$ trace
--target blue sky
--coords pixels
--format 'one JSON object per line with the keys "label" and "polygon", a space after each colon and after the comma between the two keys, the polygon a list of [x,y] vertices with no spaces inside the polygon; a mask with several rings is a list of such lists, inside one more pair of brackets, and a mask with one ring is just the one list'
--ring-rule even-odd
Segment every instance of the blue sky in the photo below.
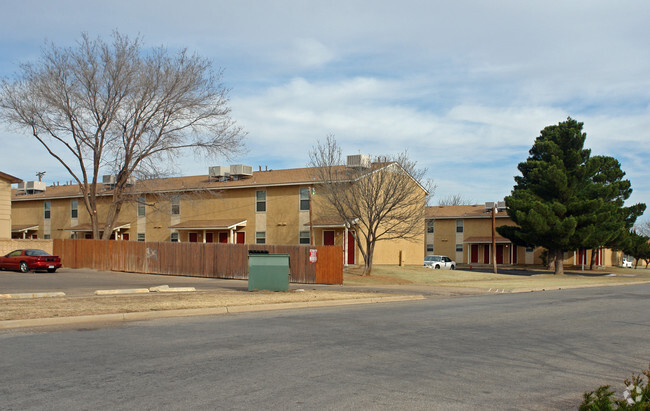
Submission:
{"label": "blue sky", "polygon": [[[248,154],[229,160],[183,158],[176,167],[181,175],[206,174],[208,166],[237,163],[266,166],[274,169],[306,166],[309,149],[319,140],[333,133],[347,154],[393,155],[406,150],[437,184],[436,198],[458,193],[477,203],[501,199],[511,191],[517,164],[525,159],[538,131],[569,116],[585,123],[587,145],[593,153],[617,157],[635,189],[629,203],[650,201],[650,182],[647,163],[650,156],[650,20],[650,2],[645,0],[615,1],[361,1],[166,1],[113,1],[109,2],[24,0],[4,2],[0,19],[0,77],[11,76],[22,62],[36,60],[46,39],[60,46],[73,46],[83,32],[107,38],[114,29],[133,37],[141,35],[146,46],[164,45],[173,50],[185,47],[212,60],[215,68],[224,68],[224,83],[229,87],[234,119],[247,131]],[[63,169],[27,136],[0,126],[0,139],[4,145],[1,170],[26,180],[35,178],[36,171],[46,171],[46,182],[70,180]]]}

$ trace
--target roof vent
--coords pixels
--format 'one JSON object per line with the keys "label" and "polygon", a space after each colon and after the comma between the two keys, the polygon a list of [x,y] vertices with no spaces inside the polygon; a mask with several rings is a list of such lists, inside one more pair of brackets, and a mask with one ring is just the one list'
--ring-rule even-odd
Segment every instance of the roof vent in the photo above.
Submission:
{"label": "roof vent", "polygon": [[366,155],[359,154],[357,155],[347,155],[347,161],[346,166],[350,168],[370,168],[371,164],[371,160],[370,156]]}

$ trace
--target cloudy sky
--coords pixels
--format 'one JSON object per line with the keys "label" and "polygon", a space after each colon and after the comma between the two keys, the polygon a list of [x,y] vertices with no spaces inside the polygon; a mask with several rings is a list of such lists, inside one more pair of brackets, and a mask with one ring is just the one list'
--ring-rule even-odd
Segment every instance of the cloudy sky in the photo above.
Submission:
{"label": "cloudy sky", "polygon": [[[177,167],[181,175],[207,174],[207,166],[236,163],[280,169],[306,166],[309,148],[332,133],[348,154],[386,155],[407,151],[437,185],[436,198],[457,194],[476,203],[501,199],[511,191],[517,164],[525,159],[540,129],[572,117],[585,123],[587,145],[593,153],[617,157],[635,189],[630,202],[650,202],[648,162],[650,152],[650,4],[647,0],[611,1],[483,1],[473,0],[437,1],[223,1],[113,0],[109,2],[25,0],[4,2],[0,19],[0,77],[12,76],[20,62],[36,61],[46,40],[60,46],[73,46],[82,33],[107,38],[114,29],[133,37],[141,35],[146,46],[166,45],[171,50],[186,48],[212,60],[215,68],[224,68],[224,83],[229,87],[234,119],[247,131],[248,153],[236,159],[184,160]],[[0,126],[0,139],[3,145],[1,170],[26,180],[35,179],[36,171],[46,171],[45,181],[67,181],[66,172],[28,137]]]}

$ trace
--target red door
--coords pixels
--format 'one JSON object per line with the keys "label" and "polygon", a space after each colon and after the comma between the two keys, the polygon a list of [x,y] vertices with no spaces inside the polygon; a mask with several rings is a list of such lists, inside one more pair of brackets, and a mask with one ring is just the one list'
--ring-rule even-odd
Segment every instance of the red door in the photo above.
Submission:
{"label": "red door", "polygon": [[478,263],[479,250],[478,249],[478,244],[472,244],[471,247],[471,258],[470,262],[473,263]]}
{"label": "red door", "polygon": [[189,242],[198,242],[198,233],[189,233]]}
{"label": "red door", "polygon": [[496,253],[496,260],[497,264],[503,264],[503,252],[504,248],[503,244],[497,244]]}
{"label": "red door", "polygon": [[122,236],[122,240],[127,241],[129,240],[129,233],[123,233]]}
{"label": "red door", "polygon": [[219,243],[228,243],[228,233],[226,232],[220,232],[219,235]]}
{"label": "red door", "polygon": [[490,260],[490,248],[488,245],[484,245],[483,248],[483,263],[485,264],[489,264]]}
{"label": "red door", "polygon": [[209,233],[205,233],[205,239],[206,243],[212,243],[213,241],[213,233],[207,232]]}
{"label": "red door", "polygon": [[518,259],[517,252],[517,247],[518,246],[514,245],[512,247],[513,258],[512,256],[512,262],[513,264],[517,264]]}
{"label": "red door", "polygon": [[236,232],[236,243],[239,244],[244,244],[245,242],[245,232]]}
{"label": "red door", "polygon": [[350,230],[349,232],[348,230],[348,246],[347,265],[351,265],[355,264],[355,245],[356,247],[355,240],[355,231]]}
{"label": "red door", "polygon": [[323,234],[323,245],[334,245],[334,239],[335,235],[334,231],[324,231]]}

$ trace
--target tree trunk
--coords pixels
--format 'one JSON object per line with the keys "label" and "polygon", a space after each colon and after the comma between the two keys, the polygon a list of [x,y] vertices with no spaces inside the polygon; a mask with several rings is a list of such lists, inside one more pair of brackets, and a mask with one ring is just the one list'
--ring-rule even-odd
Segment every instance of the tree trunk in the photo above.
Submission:
{"label": "tree trunk", "polygon": [[557,275],[564,275],[563,258],[563,250],[554,250],[555,265],[555,269],[554,274]]}
{"label": "tree trunk", "polygon": [[364,261],[364,270],[362,275],[365,276],[370,276],[371,274],[372,268],[372,264],[374,251],[374,247],[371,245],[369,245],[368,250],[366,257]]}
{"label": "tree trunk", "polygon": [[595,263],[596,249],[592,249],[591,257],[590,262],[590,270],[593,270],[593,267]]}

